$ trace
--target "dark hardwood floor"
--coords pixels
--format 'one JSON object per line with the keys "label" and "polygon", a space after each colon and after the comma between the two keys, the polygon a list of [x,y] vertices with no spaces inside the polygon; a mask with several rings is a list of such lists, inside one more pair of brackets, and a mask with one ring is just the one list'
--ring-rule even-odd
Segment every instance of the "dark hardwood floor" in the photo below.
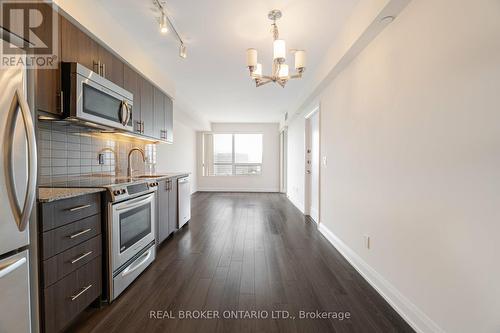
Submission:
{"label": "dark hardwood floor", "polygon": [[[282,194],[215,193],[196,193],[192,200],[192,219],[188,224],[160,246],[156,261],[112,304],[99,309],[90,309],[70,328],[70,332],[384,332],[414,332],[401,318],[330,244],[317,230],[316,225],[307,220]],[[178,315],[187,310],[204,310],[219,311],[219,316],[224,317],[231,310],[258,311],[236,313],[242,315],[268,315],[269,319],[180,319]],[[311,311],[350,312],[350,319],[299,319],[299,311]],[[170,311],[177,319],[150,319],[150,311]],[[284,316],[288,314],[296,319],[271,319],[271,314]]]}

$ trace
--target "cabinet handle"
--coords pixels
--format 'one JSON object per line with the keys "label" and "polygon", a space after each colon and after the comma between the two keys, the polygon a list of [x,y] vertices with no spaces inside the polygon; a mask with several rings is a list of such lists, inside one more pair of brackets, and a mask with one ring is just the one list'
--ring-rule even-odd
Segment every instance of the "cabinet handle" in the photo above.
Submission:
{"label": "cabinet handle", "polygon": [[98,74],[100,75],[100,71],[101,67],[100,61],[93,61],[93,71]]}
{"label": "cabinet handle", "polygon": [[83,294],[89,289],[92,287],[92,284],[91,284],[86,287],[85,287],[79,292],[75,295],[71,296],[71,301],[74,301],[75,300]]}
{"label": "cabinet handle", "polygon": [[64,97],[62,89],[60,92],[60,113],[63,114],[64,114]]}
{"label": "cabinet handle", "polygon": [[84,258],[93,253],[93,251],[88,251],[90,252],[85,253],[78,257],[72,260],[71,259],[71,264],[74,264]]}
{"label": "cabinet handle", "polygon": [[105,63],[102,63],[101,68],[102,69],[101,76],[105,78],[106,76],[106,67]]}
{"label": "cabinet handle", "polygon": [[89,204],[85,205],[78,206],[68,209],[70,212],[73,212],[81,210],[87,208],[91,207],[91,205]]}
{"label": "cabinet handle", "polygon": [[84,230],[83,230],[74,234],[72,234],[68,237],[71,239],[73,239],[82,235],[91,231],[93,229],[89,228]]}
{"label": "cabinet handle", "polygon": [[141,133],[144,134],[144,121],[141,121]]}

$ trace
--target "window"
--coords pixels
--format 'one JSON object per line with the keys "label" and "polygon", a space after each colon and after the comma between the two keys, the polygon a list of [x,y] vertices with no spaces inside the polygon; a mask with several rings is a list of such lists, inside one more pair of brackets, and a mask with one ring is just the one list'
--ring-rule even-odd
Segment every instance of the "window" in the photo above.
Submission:
{"label": "window", "polygon": [[204,176],[224,176],[247,175],[260,175],[262,170],[262,134],[216,134],[206,133],[203,138],[204,156]]}

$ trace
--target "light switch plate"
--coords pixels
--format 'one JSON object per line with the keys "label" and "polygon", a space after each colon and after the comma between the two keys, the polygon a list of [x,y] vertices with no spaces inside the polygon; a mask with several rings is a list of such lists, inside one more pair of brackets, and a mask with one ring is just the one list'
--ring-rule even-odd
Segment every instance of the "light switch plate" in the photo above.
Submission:
{"label": "light switch plate", "polygon": [[327,156],[323,156],[323,166],[325,166],[326,168],[327,164]]}

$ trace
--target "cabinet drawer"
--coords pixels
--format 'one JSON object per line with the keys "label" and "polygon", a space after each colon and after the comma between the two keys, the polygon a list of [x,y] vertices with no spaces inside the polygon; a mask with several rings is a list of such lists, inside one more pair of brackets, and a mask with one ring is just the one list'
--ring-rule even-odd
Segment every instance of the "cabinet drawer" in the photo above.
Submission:
{"label": "cabinet drawer", "polygon": [[56,332],[60,331],[68,325],[72,319],[73,319],[97,298],[101,293],[101,255],[50,287],[44,290],[44,320],[45,332]]}
{"label": "cabinet drawer", "polygon": [[100,213],[101,209],[100,200],[100,196],[99,192],[94,194],[84,195],[78,197],[41,204],[41,211],[42,231],[47,231],[67,224],[93,215]]}
{"label": "cabinet drawer", "polygon": [[65,276],[101,255],[101,234],[95,237],[63,252],[43,262],[43,274],[44,278],[42,286],[47,287],[53,284]]}
{"label": "cabinet drawer", "polygon": [[94,237],[101,233],[101,214],[97,215],[94,215],[53,230],[43,233],[42,237],[43,259],[47,259],[68,249]]}

